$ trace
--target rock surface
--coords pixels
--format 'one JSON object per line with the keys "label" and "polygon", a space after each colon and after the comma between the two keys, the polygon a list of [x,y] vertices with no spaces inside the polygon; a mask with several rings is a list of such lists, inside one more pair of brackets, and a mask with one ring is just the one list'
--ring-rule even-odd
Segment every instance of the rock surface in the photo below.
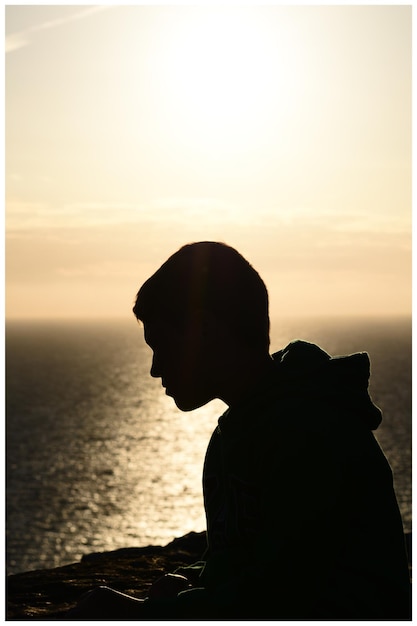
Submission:
{"label": "rock surface", "polygon": [[[63,618],[68,609],[75,605],[79,597],[87,591],[103,584],[138,598],[146,597],[148,589],[153,582],[165,573],[174,571],[177,567],[190,564],[200,559],[206,547],[205,533],[192,532],[164,546],[150,546],[142,548],[125,548],[109,552],[95,553],[84,556],[80,562],[53,569],[32,571],[9,576],[7,583],[7,620],[54,620]],[[405,535],[409,558],[411,576],[411,533]]]}
{"label": "rock surface", "polygon": [[80,562],[57,568],[46,570],[37,570],[9,576],[7,582],[7,620],[50,620],[61,619],[69,608],[75,605],[79,597],[87,591],[103,584],[138,598],[146,597],[149,586],[166,572],[171,572],[180,566],[190,564],[200,559],[206,547],[205,532],[201,533],[190,533],[173,541],[164,547],[152,546],[141,548],[125,548],[109,552],[95,553],[84,556]]}

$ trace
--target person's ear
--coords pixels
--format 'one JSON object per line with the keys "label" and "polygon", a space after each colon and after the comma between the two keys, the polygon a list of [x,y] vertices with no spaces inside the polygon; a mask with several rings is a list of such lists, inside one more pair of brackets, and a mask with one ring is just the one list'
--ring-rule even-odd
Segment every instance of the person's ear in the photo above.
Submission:
{"label": "person's ear", "polygon": [[232,333],[228,324],[226,324],[225,320],[215,313],[209,310],[204,316],[204,320],[202,329],[204,340],[215,344],[221,343],[224,347],[232,340]]}

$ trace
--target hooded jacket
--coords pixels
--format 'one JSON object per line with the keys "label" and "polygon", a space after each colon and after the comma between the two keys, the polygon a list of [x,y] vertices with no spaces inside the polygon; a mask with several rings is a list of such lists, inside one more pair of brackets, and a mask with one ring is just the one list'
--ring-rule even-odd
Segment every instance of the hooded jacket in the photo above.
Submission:
{"label": "hooded jacket", "polygon": [[409,619],[409,576],[401,518],[394,491],[391,469],[372,432],[381,423],[381,412],[373,403],[368,392],[370,365],[367,353],[332,358],[316,345],[295,340],[273,356],[274,366],[269,376],[249,395],[222,415],[208,447],[203,474],[204,499],[206,512],[208,549],[203,563],[192,568],[198,588],[178,595],[181,617],[216,619],[338,619],[356,620],[379,619]]}

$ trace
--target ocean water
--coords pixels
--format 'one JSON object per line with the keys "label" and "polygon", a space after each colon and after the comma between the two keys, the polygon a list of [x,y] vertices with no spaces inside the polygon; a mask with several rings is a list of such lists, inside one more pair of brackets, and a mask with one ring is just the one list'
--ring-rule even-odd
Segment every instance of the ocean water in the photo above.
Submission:
{"label": "ocean water", "polygon": [[[6,329],[6,401],[7,491],[6,516],[8,573],[60,566],[79,560],[86,553],[126,547],[165,543],[192,530],[199,531],[205,528],[201,483],[201,474],[207,444],[219,416],[227,407],[219,400],[190,413],[181,413],[164,393],[159,382],[149,376],[151,352],[144,342],[142,328],[130,319],[122,321],[73,322],[8,322]],[[410,318],[386,319],[301,319],[272,320],[271,349],[277,350],[296,337],[316,342],[333,355],[365,350],[370,353],[372,367],[370,391],[375,403],[383,409],[383,422],[376,435],[394,471],[395,486],[406,532],[411,530],[411,322]]]}

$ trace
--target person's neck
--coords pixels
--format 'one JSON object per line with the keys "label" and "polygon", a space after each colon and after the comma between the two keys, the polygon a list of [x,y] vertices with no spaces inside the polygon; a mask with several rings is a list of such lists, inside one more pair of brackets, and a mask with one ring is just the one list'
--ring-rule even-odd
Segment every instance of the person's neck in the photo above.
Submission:
{"label": "person's neck", "polygon": [[223,401],[231,408],[240,403],[243,398],[252,392],[272,369],[273,363],[272,357],[267,353],[259,355],[235,355],[233,362],[229,364],[224,380],[223,391],[220,398]]}

